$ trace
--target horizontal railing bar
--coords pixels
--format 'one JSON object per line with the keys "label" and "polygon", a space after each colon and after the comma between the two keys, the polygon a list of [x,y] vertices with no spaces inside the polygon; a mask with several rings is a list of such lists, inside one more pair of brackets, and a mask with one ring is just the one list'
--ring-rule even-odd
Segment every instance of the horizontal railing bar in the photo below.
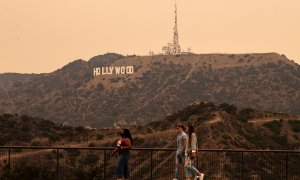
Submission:
{"label": "horizontal railing bar", "polygon": [[300,151],[294,150],[251,150],[235,149],[200,149],[197,151],[205,151],[203,152],[207,151],[220,152],[261,152],[276,153],[300,153]]}
{"label": "horizontal railing bar", "polygon": [[[16,149],[54,149],[52,150],[61,149],[72,149],[91,150],[112,150],[116,148],[112,147],[74,147],[50,146],[0,146],[0,149],[9,149],[7,148]],[[283,153],[300,153],[300,151],[294,150],[255,150],[235,149],[198,149],[198,151],[203,152],[264,152]],[[132,150],[153,151],[176,151],[176,148],[132,148]]]}
{"label": "horizontal railing bar", "polygon": [[52,150],[61,149],[85,149],[89,150],[87,149],[94,150],[112,150],[116,148],[112,147],[69,147],[53,146],[0,146],[0,149],[12,148],[13,149],[54,149]]}

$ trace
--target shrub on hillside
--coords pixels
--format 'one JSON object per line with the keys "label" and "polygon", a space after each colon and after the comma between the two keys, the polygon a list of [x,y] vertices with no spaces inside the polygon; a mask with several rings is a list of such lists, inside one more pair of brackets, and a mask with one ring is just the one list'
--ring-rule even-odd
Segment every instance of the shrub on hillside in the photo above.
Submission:
{"label": "shrub on hillside", "polygon": [[252,112],[253,114],[254,110],[249,108],[245,109],[243,109],[239,111],[238,116],[241,121],[245,122],[249,119],[253,117]]}
{"label": "shrub on hillside", "polygon": [[287,140],[287,136],[272,135],[270,135],[270,138],[275,142],[278,144],[282,145],[283,147],[284,145],[287,150],[289,146]]}
{"label": "shrub on hillside", "polygon": [[295,132],[300,132],[300,121],[298,120],[290,120],[288,121],[294,133]]}
{"label": "shrub on hillside", "polygon": [[235,105],[230,105],[226,103],[223,103],[219,105],[219,108],[224,111],[228,113],[228,114],[235,115],[237,111],[237,107],[233,106]]}
{"label": "shrub on hillside", "polygon": [[197,121],[201,122],[202,121],[210,119],[214,117],[214,114],[211,114],[208,112],[203,114],[197,118]]}
{"label": "shrub on hillside", "polygon": [[267,127],[268,128],[274,132],[276,134],[280,134],[282,126],[282,121],[274,120],[273,121],[264,123],[263,126]]}

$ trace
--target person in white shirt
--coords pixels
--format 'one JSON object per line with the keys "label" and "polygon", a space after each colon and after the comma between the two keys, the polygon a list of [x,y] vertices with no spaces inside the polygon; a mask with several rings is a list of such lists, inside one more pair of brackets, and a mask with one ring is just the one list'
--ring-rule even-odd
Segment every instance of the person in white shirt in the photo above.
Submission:
{"label": "person in white shirt", "polygon": [[185,150],[185,163],[184,167],[186,178],[187,180],[191,180],[191,179],[193,176],[195,180],[198,179],[203,180],[204,176],[204,174],[199,172],[193,165],[198,153],[198,149],[197,138],[196,134],[194,131],[194,127],[191,125],[190,124],[187,128],[188,137],[187,144]]}

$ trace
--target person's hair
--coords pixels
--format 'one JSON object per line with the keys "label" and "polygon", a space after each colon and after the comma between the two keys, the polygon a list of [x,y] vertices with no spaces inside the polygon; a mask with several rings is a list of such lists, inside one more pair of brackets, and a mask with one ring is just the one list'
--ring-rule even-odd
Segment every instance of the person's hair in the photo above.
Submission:
{"label": "person's hair", "polygon": [[177,129],[179,127],[183,129],[184,131],[185,129],[185,128],[183,124],[177,124]]}
{"label": "person's hair", "polygon": [[132,147],[133,145],[133,141],[130,131],[127,129],[123,129],[124,133],[124,137],[127,138],[129,138],[131,142]]}
{"label": "person's hair", "polygon": [[189,141],[188,139],[190,148],[191,146],[191,137],[192,133],[196,132],[194,131],[194,127],[192,125],[188,125],[188,135]]}

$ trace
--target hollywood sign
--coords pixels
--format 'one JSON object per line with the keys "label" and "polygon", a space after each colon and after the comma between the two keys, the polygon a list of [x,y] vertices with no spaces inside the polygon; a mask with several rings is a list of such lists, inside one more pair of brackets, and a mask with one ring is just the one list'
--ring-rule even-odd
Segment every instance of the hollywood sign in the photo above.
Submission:
{"label": "hollywood sign", "polygon": [[126,66],[112,67],[108,66],[110,67],[99,67],[93,68],[93,72],[94,76],[105,75],[118,75],[133,74],[134,72],[134,67],[132,66]]}

